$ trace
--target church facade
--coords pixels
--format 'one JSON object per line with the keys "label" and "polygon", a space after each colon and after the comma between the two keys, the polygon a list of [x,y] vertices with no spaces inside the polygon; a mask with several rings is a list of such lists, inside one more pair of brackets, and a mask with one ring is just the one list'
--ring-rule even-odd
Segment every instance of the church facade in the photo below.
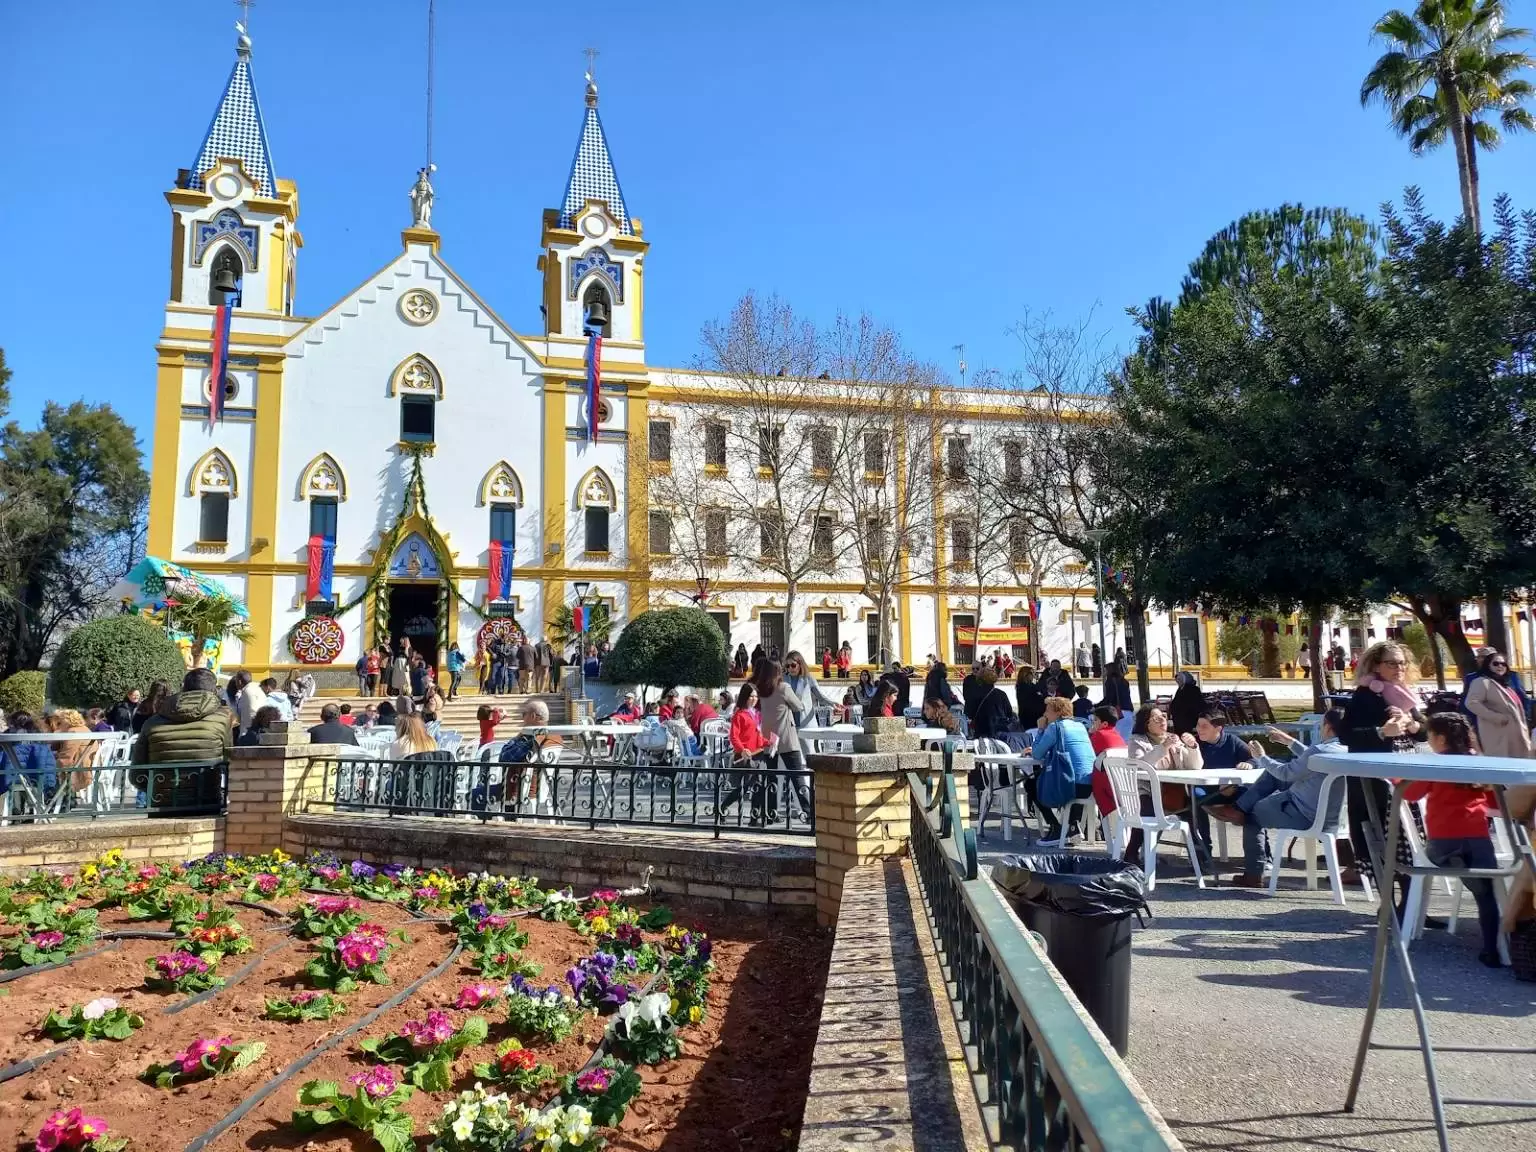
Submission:
{"label": "church facade", "polygon": [[[638,611],[696,600],[699,584],[657,536],[656,424],[674,445],[706,435],[677,414],[699,377],[647,363],[644,327],[647,240],[621,189],[599,115],[596,87],[588,80],[574,163],[558,206],[544,212],[541,246],[543,332],[518,334],[449,265],[431,221],[431,173],[423,170],[411,195],[414,222],[400,234],[397,254],[347,296],[312,318],[294,314],[295,278],[303,253],[297,185],[276,174],[256,92],[249,41],[242,36],[232,70],[195,160],[166,194],[172,217],[172,277],[159,343],[148,552],[215,577],[249,606],[251,638],[226,645],[222,665],[276,674],[306,667],[327,688],[347,687],[362,649],[403,635],[440,661],[450,641],[470,654],[492,632],[522,629],[536,638],[585,590],[586,604],[603,603],[617,630]],[[968,591],[934,575],[905,582],[893,596],[883,645],[866,581],[840,562],[805,578],[790,612],[781,578],[735,554],[715,566],[704,603],[735,645],[821,650],[848,641],[861,665],[885,654],[908,661],[968,659],[967,627],[1035,629],[1047,653],[1069,660],[1075,643],[1099,638],[1091,567],[1067,563],[1035,583],[1036,600],[1015,583]],[[1190,666],[1215,664],[1215,625],[1194,612],[1149,621],[1150,645]],[[601,319],[601,396],[594,429],[588,394],[589,325]],[[230,306],[226,372],[215,382],[220,303]],[[958,392],[943,403],[963,416],[997,401]],[[1125,644],[1124,625],[1108,626],[1109,650]],[[954,544],[941,525],[936,548]]]}

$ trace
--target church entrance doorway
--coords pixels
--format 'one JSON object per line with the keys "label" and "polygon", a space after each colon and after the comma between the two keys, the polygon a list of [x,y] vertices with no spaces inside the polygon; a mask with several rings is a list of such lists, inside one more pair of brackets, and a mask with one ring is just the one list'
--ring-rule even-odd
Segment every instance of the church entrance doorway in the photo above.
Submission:
{"label": "church entrance doorway", "polygon": [[388,633],[393,651],[401,636],[409,640],[413,651],[418,652],[425,658],[429,667],[437,667],[439,652],[441,587],[435,583],[391,583],[388,595]]}

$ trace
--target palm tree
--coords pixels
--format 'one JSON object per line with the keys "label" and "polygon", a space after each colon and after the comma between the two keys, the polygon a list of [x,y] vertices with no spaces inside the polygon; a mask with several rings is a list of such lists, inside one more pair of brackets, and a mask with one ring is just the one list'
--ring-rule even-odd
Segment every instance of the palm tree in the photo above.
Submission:
{"label": "palm tree", "polygon": [[202,665],[207,640],[234,639],[247,643],[255,635],[247,623],[248,614],[243,606],[232,597],[224,594],[182,595],[167,603],[166,626],[191,634],[191,657],[193,668]]}
{"label": "palm tree", "polygon": [[[1474,227],[1481,229],[1476,148],[1497,148],[1503,132],[1530,130],[1536,123],[1522,103],[1532,95],[1532,85],[1515,74],[1533,65],[1532,57],[1509,46],[1529,35],[1528,30],[1505,25],[1505,0],[1421,0],[1411,14],[1394,8],[1374,24],[1374,35],[1391,46],[1374,64],[1360,88],[1362,105],[1378,98],[1388,107],[1397,133],[1408,138],[1415,155],[1439,146],[1450,137],[1456,156],[1464,217]],[[1497,114],[1498,127],[1486,118]]]}

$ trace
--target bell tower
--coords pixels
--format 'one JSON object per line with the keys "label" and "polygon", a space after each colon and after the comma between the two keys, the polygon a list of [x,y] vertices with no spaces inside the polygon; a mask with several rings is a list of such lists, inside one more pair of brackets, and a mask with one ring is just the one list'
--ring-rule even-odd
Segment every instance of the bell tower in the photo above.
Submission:
{"label": "bell tower", "polygon": [[586,76],[584,115],[580,136],[560,208],[545,211],[539,268],[544,276],[543,305],[546,334],[582,339],[589,325],[598,327],[605,340],[643,342],[643,263],[648,244],[642,237],[641,221],[630,214],[613,165],[598,110],[598,89],[590,69]]}
{"label": "bell tower", "polygon": [[236,61],[191,168],[180,170],[174,188],[165,194],[173,212],[170,303],[193,307],[210,307],[228,300],[241,312],[292,315],[297,251],[303,241],[297,230],[298,194],[293,182],[276,178],[251,67],[251,41],[242,25],[237,24]]}

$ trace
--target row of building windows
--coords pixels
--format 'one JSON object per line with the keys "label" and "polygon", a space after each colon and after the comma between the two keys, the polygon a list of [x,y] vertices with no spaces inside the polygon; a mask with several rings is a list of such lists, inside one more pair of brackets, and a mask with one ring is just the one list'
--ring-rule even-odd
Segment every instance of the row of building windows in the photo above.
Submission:
{"label": "row of building windows", "polygon": [[[702,511],[703,555],[725,559],[729,554],[729,513],[726,509],[712,508]],[[649,514],[649,551],[656,556],[674,555],[675,529],[673,513],[664,510],[652,510]],[[811,551],[816,560],[829,564],[833,561],[840,527],[835,516],[823,514],[816,517],[812,530]],[[949,526],[950,560],[956,568],[970,568],[976,560],[971,525],[953,521]],[[757,516],[760,557],[776,557],[782,548],[778,521],[768,513]],[[1008,557],[1013,565],[1028,565],[1031,539],[1026,524],[1009,524]],[[871,517],[866,522],[864,540],[867,556],[884,557],[888,544],[887,527],[883,518]]]}
{"label": "row of building windows", "polygon": [[[816,472],[830,472],[836,465],[836,437],[833,429],[813,426],[810,430],[810,468]],[[944,473],[947,480],[960,483],[969,477],[970,442],[965,436],[952,436],[946,440]],[[707,468],[725,468],[727,463],[727,440],[729,425],[719,421],[707,421],[704,426],[704,463]],[[762,469],[775,469],[781,459],[783,426],[762,426],[757,428],[757,466]],[[649,423],[648,458],[653,463],[671,465],[673,424],[671,420],[657,419]],[[867,432],[862,434],[863,469],[869,475],[884,475],[887,468],[887,438],[883,433]],[[1004,480],[1009,483],[1021,483],[1023,479],[1023,446],[1015,441],[1003,444]]]}

